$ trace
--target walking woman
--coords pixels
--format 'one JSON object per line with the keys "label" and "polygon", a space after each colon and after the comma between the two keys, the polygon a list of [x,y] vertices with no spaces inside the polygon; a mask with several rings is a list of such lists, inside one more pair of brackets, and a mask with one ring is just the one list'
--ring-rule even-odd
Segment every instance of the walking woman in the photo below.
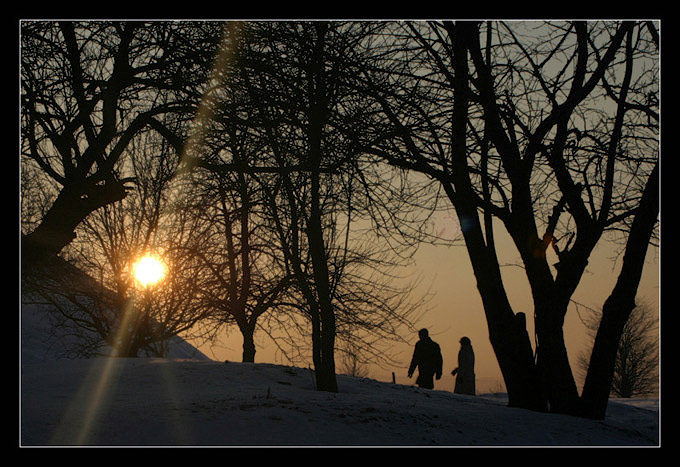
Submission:
{"label": "walking woman", "polygon": [[458,367],[452,373],[456,378],[454,393],[461,394],[475,395],[475,379],[474,366],[475,360],[473,348],[472,348],[470,339],[467,337],[462,337],[460,341],[461,347],[458,356]]}

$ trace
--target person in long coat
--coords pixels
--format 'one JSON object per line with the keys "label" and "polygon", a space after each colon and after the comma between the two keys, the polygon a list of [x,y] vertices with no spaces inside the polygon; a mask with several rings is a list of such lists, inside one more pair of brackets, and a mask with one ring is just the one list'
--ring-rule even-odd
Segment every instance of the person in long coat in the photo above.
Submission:
{"label": "person in long coat", "polygon": [[418,368],[419,374],[416,383],[419,387],[430,389],[434,388],[433,376],[438,380],[442,377],[442,371],[443,361],[441,353],[440,346],[430,338],[427,329],[420,329],[419,334],[420,340],[416,343],[411,363],[408,372],[408,377],[411,378],[416,368]]}
{"label": "person in long coat", "polygon": [[476,390],[475,383],[474,365],[475,361],[474,353],[469,337],[462,337],[460,341],[461,347],[458,354],[458,367],[452,373],[456,378],[454,393],[461,394],[475,395]]}

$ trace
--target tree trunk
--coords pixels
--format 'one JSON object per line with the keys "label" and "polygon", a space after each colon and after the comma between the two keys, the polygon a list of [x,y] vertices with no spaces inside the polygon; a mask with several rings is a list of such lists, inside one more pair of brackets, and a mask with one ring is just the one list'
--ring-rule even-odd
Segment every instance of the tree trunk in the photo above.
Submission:
{"label": "tree trunk", "polygon": [[545,310],[541,313],[537,312],[536,324],[538,339],[537,348],[536,365],[539,383],[539,390],[547,400],[550,412],[574,415],[578,415],[578,392],[572,373],[564,340],[563,327],[563,320],[554,315],[564,316],[561,310],[551,310],[552,316],[546,316]]}
{"label": "tree trunk", "polygon": [[110,180],[102,185],[95,185],[86,181],[82,183],[74,183],[64,186],[40,224],[33,232],[22,238],[22,259],[28,261],[36,260],[47,255],[56,255],[75,238],[75,228],[90,214],[101,207],[121,200],[127,195],[123,182],[115,180]]}
{"label": "tree trunk", "polygon": [[309,239],[310,255],[312,259],[315,286],[317,301],[318,322],[317,337],[314,341],[314,345],[318,347],[318,356],[316,361],[317,389],[325,391],[338,392],[335,373],[334,354],[335,330],[335,315],[331,298],[328,271],[327,257],[323,240],[319,202],[319,192],[318,173],[312,175],[312,204],[307,234]]}
{"label": "tree trunk", "polygon": [[332,302],[327,253],[323,236],[320,184],[321,162],[323,158],[322,149],[322,130],[326,122],[327,107],[327,86],[324,68],[323,51],[328,24],[324,22],[315,23],[317,41],[314,45],[310,73],[308,77],[308,93],[310,100],[308,133],[311,186],[310,213],[307,228],[307,235],[309,242],[309,250],[312,262],[314,280],[318,309],[318,338],[314,340],[314,344],[319,346],[315,362],[316,368],[317,390],[338,392],[335,372],[334,353],[335,334],[336,330],[335,315]]}
{"label": "tree trunk", "polygon": [[603,306],[603,313],[594,344],[589,364],[588,371],[581,399],[581,412],[583,416],[595,419],[604,419],[613,377],[618,345],[625,323],[634,307],[634,301],[629,301],[619,293],[612,293]]}
{"label": "tree trunk", "polygon": [[254,326],[245,326],[240,328],[243,338],[243,346],[242,363],[254,363],[255,359],[256,349],[254,342]]}
{"label": "tree trunk", "polygon": [[526,328],[526,318],[524,313],[518,313],[510,320],[487,319],[490,332],[490,339],[505,382],[509,400],[508,406],[538,411],[545,411],[547,407],[544,395],[538,391],[538,380],[530,341]]}
{"label": "tree trunk", "polygon": [[659,214],[659,170],[657,162],[650,176],[632,225],[627,242],[621,271],[614,289],[604,304],[602,319],[597,333],[581,398],[581,414],[586,417],[597,419],[604,419],[613,377],[619,341],[625,325],[635,305],[635,299],[641,276],[648,247]]}
{"label": "tree trunk", "polygon": [[118,330],[113,336],[118,339],[114,344],[116,356],[123,358],[136,358],[149,341],[148,334],[150,331],[149,322],[147,314],[142,310],[133,307],[127,310]]}
{"label": "tree trunk", "polygon": [[332,342],[329,342],[328,337],[324,338],[323,334],[320,351],[320,364],[315,367],[317,390],[331,392],[338,392],[337,378],[336,377],[334,359],[334,350]]}
{"label": "tree trunk", "polygon": [[508,391],[510,406],[542,411],[546,406],[537,390],[537,381],[531,344],[526,331],[525,318],[523,314],[514,315],[505,292],[492,237],[485,239],[479,221],[478,208],[468,172],[466,137],[470,91],[468,87],[469,72],[467,59],[469,42],[476,33],[476,25],[465,22],[448,25],[452,41],[454,77],[453,83],[454,97],[452,128],[453,135],[452,154],[452,179],[455,190],[448,184],[442,185],[456,210],[461,225],[468,225],[462,231],[484,307],[491,341]]}
{"label": "tree trunk", "polygon": [[[489,337],[506,384],[510,406],[542,411],[547,410],[546,395],[539,390],[539,383],[530,339],[526,327],[526,317],[524,313],[514,313],[505,292],[498,262],[492,246],[485,243],[474,204],[468,201],[458,193],[455,205],[461,224],[464,220],[469,227],[463,231],[464,240],[477,282],[477,287],[482,300],[489,332]],[[449,196],[454,195],[449,191]]]}

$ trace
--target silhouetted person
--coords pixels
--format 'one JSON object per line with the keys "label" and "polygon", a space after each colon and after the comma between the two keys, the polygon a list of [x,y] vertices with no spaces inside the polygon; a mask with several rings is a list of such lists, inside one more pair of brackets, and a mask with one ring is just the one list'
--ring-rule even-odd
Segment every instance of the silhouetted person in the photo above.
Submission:
{"label": "silhouetted person", "polygon": [[427,329],[420,329],[419,334],[420,340],[416,343],[412,360],[408,372],[408,377],[411,378],[417,366],[419,373],[416,383],[419,387],[430,389],[434,389],[434,383],[433,378],[435,375],[437,380],[441,379],[443,362],[441,353],[440,346],[430,338]]}
{"label": "silhouetted person", "polygon": [[461,394],[475,395],[476,390],[475,385],[474,361],[475,359],[473,350],[470,339],[467,337],[462,337],[460,341],[461,347],[458,354],[458,368],[452,371],[452,375],[456,376],[456,381],[454,391],[454,393]]}

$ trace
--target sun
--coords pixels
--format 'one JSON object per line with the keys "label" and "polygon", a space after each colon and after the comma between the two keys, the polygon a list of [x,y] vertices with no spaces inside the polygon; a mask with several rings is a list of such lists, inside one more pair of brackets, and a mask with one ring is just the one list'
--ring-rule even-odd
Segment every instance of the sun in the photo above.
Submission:
{"label": "sun", "polygon": [[164,277],[165,273],[165,267],[162,262],[155,258],[150,256],[145,256],[135,264],[134,269],[135,277],[142,285],[147,286],[156,283]]}

